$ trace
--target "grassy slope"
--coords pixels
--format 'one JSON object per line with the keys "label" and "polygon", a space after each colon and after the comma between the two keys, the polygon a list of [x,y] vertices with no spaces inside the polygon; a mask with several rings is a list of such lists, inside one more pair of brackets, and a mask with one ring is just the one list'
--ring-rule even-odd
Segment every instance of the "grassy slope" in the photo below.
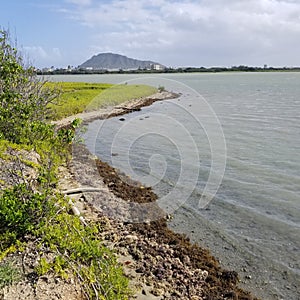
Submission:
{"label": "grassy slope", "polygon": [[148,96],[157,92],[156,88],[144,85],[117,85],[98,83],[64,82],[58,83],[48,83],[49,88],[58,88],[61,92],[57,105],[50,105],[54,113],[54,119],[59,119],[88,110],[94,110],[110,106],[116,105],[131,99]]}

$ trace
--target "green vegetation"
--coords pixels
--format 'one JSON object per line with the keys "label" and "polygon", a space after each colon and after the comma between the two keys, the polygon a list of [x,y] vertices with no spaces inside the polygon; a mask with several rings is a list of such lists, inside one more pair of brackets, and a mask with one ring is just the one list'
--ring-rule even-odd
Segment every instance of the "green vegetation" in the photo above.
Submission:
{"label": "green vegetation", "polygon": [[[81,283],[82,289],[87,299],[129,299],[128,281],[119,265],[113,252],[103,246],[98,234],[100,228],[93,224],[83,225],[78,217],[69,214],[70,206],[67,198],[55,190],[58,175],[57,170],[60,165],[66,163],[69,157],[69,147],[74,138],[74,129],[79,123],[77,119],[68,127],[55,132],[55,127],[47,122],[49,118],[49,106],[54,106],[58,94],[56,90],[37,79],[33,69],[25,67],[21,57],[15,48],[11,46],[8,35],[6,31],[0,31],[0,165],[1,184],[7,185],[0,192],[0,288],[13,283],[13,278],[17,279],[18,269],[6,262],[8,254],[13,254],[17,251],[24,251],[29,241],[34,242],[41,256],[35,271],[37,276],[51,273],[62,278],[68,278],[71,274]],[[26,173],[26,168],[30,168],[36,176],[31,176]],[[37,161],[31,160],[30,155],[35,155]],[[5,167],[8,171],[3,179]]]}
{"label": "green vegetation", "polygon": [[22,59],[18,54],[17,50],[9,44],[9,38],[6,32],[0,31],[0,84],[0,138],[9,140],[18,143],[30,143],[28,136],[32,137],[33,132],[32,127],[44,127],[43,120],[47,114],[47,105],[55,100],[56,96],[55,91],[51,91],[45,87],[45,83],[39,81],[35,75],[33,68],[25,68],[22,64]]}
{"label": "green vegetation", "polygon": [[159,85],[158,90],[160,93],[165,91],[166,90],[164,86],[160,86]]}
{"label": "green vegetation", "polygon": [[59,89],[61,92],[59,97],[57,103],[49,105],[53,113],[52,118],[56,119],[60,119],[68,116],[83,112],[91,101],[101,93],[112,86],[111,84],[99,84],[75,82],[62,82],[56,83],[52,82],[48,82],[46,86],[52,90]]}
{"label": "green vegetation", "polygon": [[89,111],[94,110],[105,107],[117,105],[129,100],[152,95],[157,92],[157,89],[153,87],[145,85],[129,85],[126,84],[122,85],[116,85],[106,90],[93,99],[93,101],[88,105],[87,110]]}
{"label": "green vegetation", "polygon": [[10,262],[6,262],[4,263],[0,263],[0,289],[8,285],[10,285],[19,280],[20,276],[19,270]]}
{"label": "green vegetation", "polygon": [[46,245],[56,254],[55,259],[47,260],[46,258],[42,258],[37,269],[38,274],[42,275],[52,269],[63,278],[67,278],[70,270],[74,273],[84,288],[83,290],[87,298],[98,299],[99,295],[105,296],[105,299],[125,299],[126,293],[130,292],[127,290],[128,280],[123,274],[122,268],[117,263],[116,258],[111,251],[104,247],[96,237],[99,230],[96,225],[91,225],[86,227],[81,223],[80,219],[69,214],[65,211],[57,214],[43,226],[39,230],[38,234],[41,238],[41,245]]}
{"label": "green vegetation", "polygon": [[221,67],[192,67],[166,68],[162,70],[139,69],[133,70],[121,70],[111,71],[99,69],[88,70],[88,69],[77,68],[73,70],[65,69],[57,69],[49,71],[44,72],[39,69],[38,73],[40,75],[69,74],[67,75],[74,74],[146,74],[177,73],[192,73],[196,72],[203,73],[233,72],[300,72],[300,67],[279,67],[265,66],[261,67],[255,66],[249,66],[239,65],[241,66]]}
{"label": "green vegetation", "polygon": [[128,100],[141,97],[148,96],[157,92],[156,88],[145,85],[126,85],[128,84],[117,85],[98,83],[65,82],[55,83],[49,83],[45,87],[52,89],[59,89],[61,93],[56,104],[48,104],[53,113],[53,118],[58,119],[86,111],[94,110],[119,104]]}
{"label": "green vegetation", "polygon": [[[114,253],[103,245],[97,236],[99,229],[96,225],[92,224],[85,226],[81,223],[79,217],[69,214],[70,207],[63,195],[49,191],[39,193],[27,190],[26,185],[16,185],[12,188],[4,190],[0,200],[0,250],[7,253],[20,248],[21,243],[24,248],[26,244],[26,235],[39,241],[36,246],[42,254],[52,252],[53,256],[46,255],[42,256],[36,269],[36,273],[40,276],[51,272],[62,278],[67,279],[72,273],[81,284],[84,293],[87,299],[126,299],[129,294],[128,280],[123,274],[122,268],[118,265]],[[0,269],[0,277],[3,272],[3,278],[0,282],[3,286],[12,283],[11,279],[16,270],[4,264]]]}
{"label": "green vegetation", "polygon": [[48,193],[35,193],[32,191],[28,190],[26,184],[18,184],[10,189],[4,190],[0,198],[0,250],[5,250],[23,237],[23,236],[34,232],[38,226],[42,225],[38,223],[44,222],[45,217],[49,216],[54,209],[53,201]]}

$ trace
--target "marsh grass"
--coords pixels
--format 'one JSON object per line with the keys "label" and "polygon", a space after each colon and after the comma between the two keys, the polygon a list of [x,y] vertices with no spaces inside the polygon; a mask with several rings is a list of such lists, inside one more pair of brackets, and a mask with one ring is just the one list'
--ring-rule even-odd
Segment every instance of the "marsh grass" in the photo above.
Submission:
{"label": "marsh grass", "polygon": [[48,82],[46,86],[53,90],[57,89],[60,91],[60,95],[58,99],[56,104],[50,104],[49,107],[52,112],[52,118],[56,120],[61,119],[65,117],[79,113],[84,111],[87,105],[97,96],[105,90],[111,87],[111,84],[101,84],[69,82],[60,82],[58,83]]}
{"label": "marsh grass", "polygon": [[84,111],[90,111],[111,106],[117,105],[129,100],[138,98],[148,96],[157,92],[157,89],[153,87],[145,85],[134,85],[126,84],[116,85],[100,83],[65,82],[53,83],[48,82],[47,86],[54,89],[58,89],[61,91],[61,95],[59,96],[57,105],[52,104],[48,107],[52,110],[53,119],[57,120],[72,115],[80,113]]}
{"label": "marsh grass", "polygon": [[145,85],[129,85],[124,84],[120,85],[115,85],[110,88],[105,90],[100,94],[95,97],[89,104],[86,109],[87,111],[95,110],[101,108],[118,105],[126,101],[143,97],[149,96],[157,92],[157,89],[153,87]]}

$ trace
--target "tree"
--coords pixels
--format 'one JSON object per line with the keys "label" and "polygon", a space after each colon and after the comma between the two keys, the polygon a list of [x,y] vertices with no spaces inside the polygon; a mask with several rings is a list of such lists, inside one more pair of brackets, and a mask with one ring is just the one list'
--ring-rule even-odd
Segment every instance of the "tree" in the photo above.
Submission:
{"label": "tree", "polygon": [[4,30],[0,30],[0,139],[6,139],[15,143],[28,143],[30,139],[31,128],[36,127],[45,121],[49,113],[48,108],[48,104],[54,101],[57,97],[57,93],[45,87],[46,83],[38,78],[33,67],[26,67],[20,54],[15,47],[11,45],[8,31]]}

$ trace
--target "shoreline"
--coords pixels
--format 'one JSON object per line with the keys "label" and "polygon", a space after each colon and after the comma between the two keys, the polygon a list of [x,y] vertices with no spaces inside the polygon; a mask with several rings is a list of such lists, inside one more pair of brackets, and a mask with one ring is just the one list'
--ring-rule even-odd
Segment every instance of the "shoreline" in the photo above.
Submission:
{"label": "shoreline", "polygon": [[127,101],[122,104],[112,107],[102,108],[98,110],[94,111],[87,111],[58,120],[51,123],[55,125],[59,128],[67,126],[72,123],[73,120],[78,118],[82,120],[83,124],[86,124],[95,120],[100,119],[105,119],[126,114],[135,111],[139,111],[143,107],[149,106],[155,102],[165,100],[178,98],[180,95],[172,92],[162,91],[163,92],[158,92],[152,95],[131,100]]}
{"label": "shoreline", "polygon": [[[83,145],[77,145],[73,151],[75,160],[69,168],[73,177],[77,179],[74,187],[80,182],[80,187],[91,187],[100,188],[102,192],[83,192],[76,196],[78,206],[84,203],[91,215],[91,211],[97,215],[98,221],[107,223],[109,230],[104,230],[103,237],[106,244],[111,246],[120,256],[120,260],[127,274],[133,283],[135,289],[139,290],[135,295],[135,299],[239,299],[257,299],[252,295],[238,287],[238,274],[234,271],[229,271],[222,268],[216,258],[211,255],[210,251],[190,242],[189,238],[184,235],[173,232],[168,226],[168,222],[164,215],[157,221],[146,223],[128,223],[118,219],[114,213],[114,209],[120,209],[120,204],[137,202],[142,203],[152,203],[153,213],[159,213],[155,204],[157,197],[151,188],[141,188],[141,183],[128,184],[123,180],[125,175],[100,160],[93,157]],[[108,118],[125,114],[141,109],[141,107],[150,105],[156,101],[178,97],[176,94],[164,92],[157,97],[152,96],[127,102],[121,107],[117,107],[92,114],[86,113],[84,120],[85,124],[96,119]],[[67,126],[65,118],[58,127]],[[122,208],[124,215],[128,213],[126,205]],[[71,122],[78,115],[68,118],[67,122]],[[68,185],[64,184],[64,189],[68,189]],[[84,208],[82,214],[85,215]]]}

